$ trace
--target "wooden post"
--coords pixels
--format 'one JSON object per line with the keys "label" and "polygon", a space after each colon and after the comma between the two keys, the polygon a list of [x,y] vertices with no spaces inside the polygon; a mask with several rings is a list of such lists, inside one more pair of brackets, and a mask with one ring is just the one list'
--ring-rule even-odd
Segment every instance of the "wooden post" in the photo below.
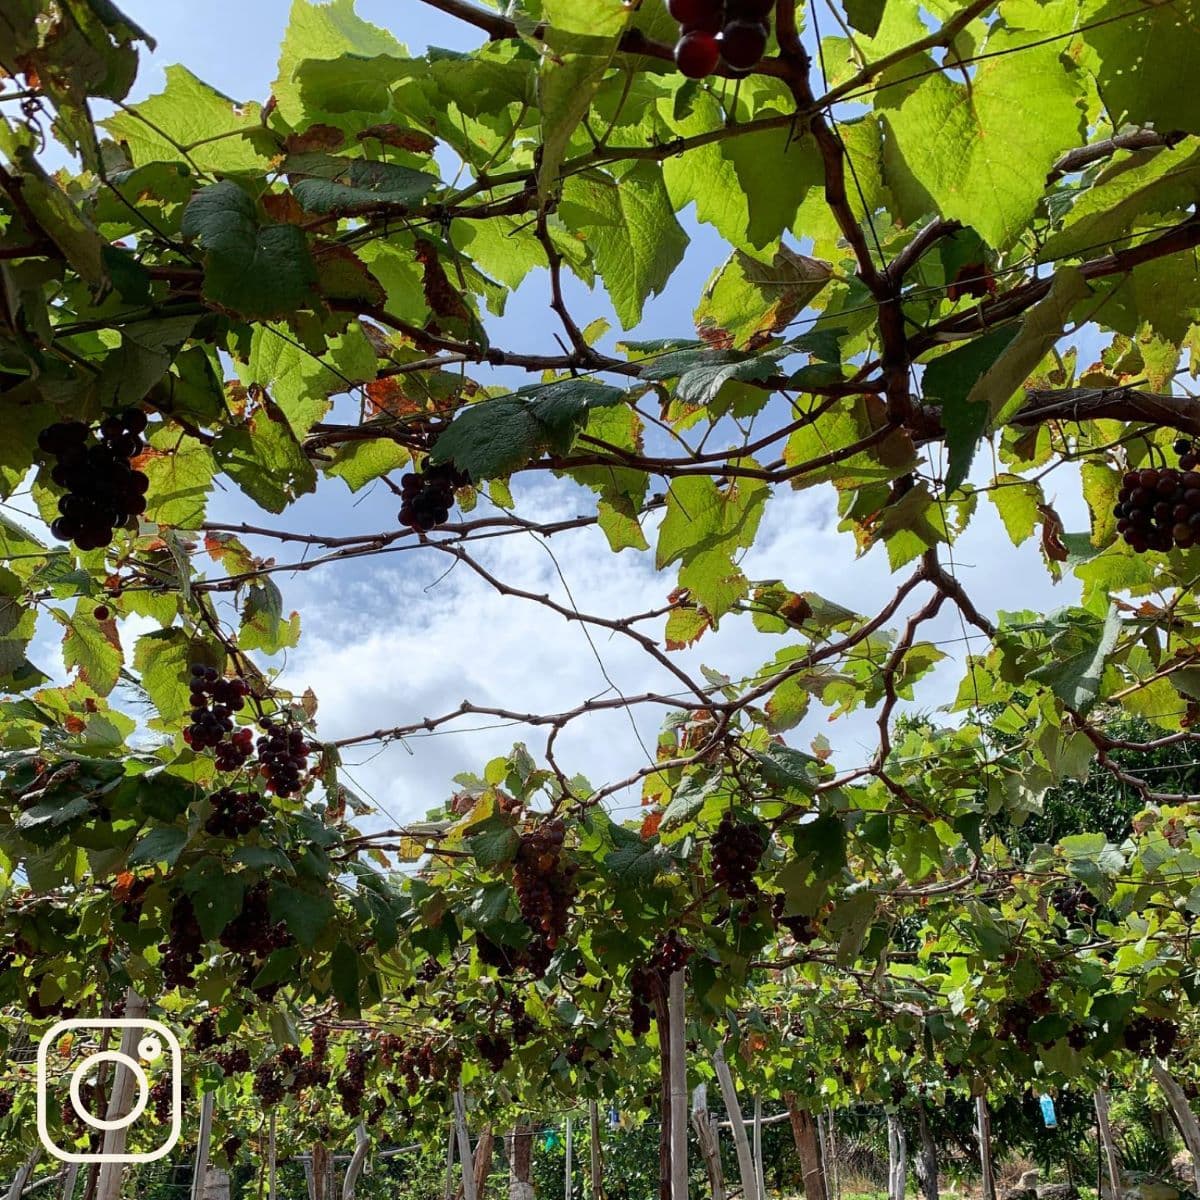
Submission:
{"label": "wooden post", "polygon": [[1191,1157],[1196,1192],[1200,1195],[1200,1125],[1182,1088],[1168,1071],[1165,1063],[1157,1060],[1152,1060],[1151,1064],[1153,1077],[1169,1104],[1173,1117]]}
{"label": "wooden post", "polygon": [[1121,1192],[1121,1184],[1119,1167],[1109,1119],[1109,1105],[1107,1091],[1102,1086],[1096,1088],[1093,1096],[1099,1137],[1104,1156],[1112,1200],[1120,1200]]}
{"label": "wooden post", "polygon": [[268,1144],[268,1200],[277,1200],[277,1155],[276,1132],[276,1114],[273,1108],[270,1114]]}
{"label": "wooden post", "polygon": [[990,1131],[990,1118],[987,1106],[986,1095],[976,1095],[976,1130],[979,1148],[981,1169],[982,1200],[996,1200],[995,1184],[992,1166]]}
{"label": "wooden post", "polygon": [[572,1176],[573,1172],[573,1133],[572,1118],[567,1115],[565,1125],[565,1154],[564,1177],[564,1200],[572,1200],[573,1188]]}
{"label": "wooden post", "polygon": [[669,982],[668,1015],[670,1050],[671,1166],[671,1200],[688,1200],[688,1116],[686,1037],[686,1002],[685,973],[681,970],[673,973]]}
{"label": "wooden post", "polygon": [[199,1200],[203,1194],[209,1159],[215,1103],[215,1094],[210,1092],[204,1095],[202,1101],[197,1143],[193,1166],[193,1176],[190,1194],[191,1200]]}
{"label": "wooden post", "polygon": [[343,1200],[353,1200],[358,1180],[363,1173],[370,1151],[370,1140],[365,1125],[360,1122],[356,1129],[356,1146],[347,1168],[343,1182],[342,1195]]}
{"label": "wooden post", "polygon": [[592,1099],[589,1103],[590,1172],[591,1194],[590,1200],[603,1200],[603,1164],[598,1102]]}
{"label": "wooden post", "polygon": [[79,1174],[80,1163],[70,1163],[66,1167],[62,1177],[61,1200],[73,1200]]}
{"label": "wooden post", "polygon": [[[135,1076],[118,1062],[115,1069],[106,1112],[106,1120],[115,1121],[129,1113],[134,1101]],[[95,1200],[117,1200],[121,1191],[126,1163],[106,1161],[100,1164]],[[106,1130],[102,1144],[102,1154],[119,1157],[124,1151],[128,1129],[124,1128]],[[148,1002],[130,987],[125,996],[124,1017],[131,1020],[144,1020],[148,1011]],[[137,1060],[137,1047],[140,1037],[138,1028],[124,1028],[119,1052],[128,1059]]]}
{"label": "wooden post", "polygon": [[808,1110],[800,1108],[793,1093],[785,1093],[784,1099],[787,1106],[795,1143],[801,1162],[804,1189],[807,1200],[828,1200],[827,1183],[822,1170],[818,1143],[816,1123]]}
{"label": "wooden post", "polygon": [[40,1143],[33,1151],[18,1171],[8,1191],[8,1200],[19,1200],[28,1185],[34,1171],[44,1152]]}
{"label": "wooden post", "polygon": [[890,1111],[887,1115],[887,1125],[889,1156],[888,1185],[889,1200],[905,1200],[907,1173],[907,1150],[905,1134],[898,1114]]}
{"label": "wooden post", "polygon": [[826,1109],[825,1119],[826,1133],[828,1145],[827,1164],[825,1174],[826,1192],[830,1195],[836,1195],[839,1200],[841,1195],[840,1184],[840,1174],[837,1151],[835,1119],[833,1109]]}
{"label": "wooden post", "polygon": [[744,1200],[758,1200],[756,1172],[735,1085],[722,1048],[718,1046],[713,1059],[733,1137],[739,1170],[739,1176]]}
{"label": "wooden post", "polygon": [[453,1171],[455,1160],[455,1151],[457,1132],[457,1123],[452,1121],[449,1128],[447,1150],[443,1200],[454,1200],[455,1190],[453,1180]]}
{"label": "wooden post", "polygon": [[531,1169],[533,1134],[528,1122],[522,1121],[515,1126],[510,1136],[509,1169],[509,1200],[534,1200],[535,1193]]}
{"label": "wooden post", "polygon": [[756,1094],[754,1099],[753,1122],[753,1155],[757,1193],[761,1200],[766,1200],[765,1174],[763,1166],[762,1149],[762,1109],[761,1096]]}
{"label": "wooden post", "polygon": [[724,1180],[720,1159],[719,1134],[716,1122],[708,1113],[706,1085],[700,1084],[693,1090],[691,1114],[691,1120],[708,1175],[712,1200],[725,1200]]}
{"label": "wooden post", "polygon": [[924,1200],[939,1200],[939,1171],[937,1149],[929,1125],[923,1099],[917,1106],[918,1132],[920,1143],[920,1151],[917,1162],[917,1172]]}
{"label": "wooden post", "polygon": [[457,1135],[459,1158],[462,1165],[463,1194],[465,1200],[477,1200],[473,1167],[473,1156],[467,1124],[465,1094],[460,1086],[455,1093],[454,1103],[455,1107],[455,1123]]}

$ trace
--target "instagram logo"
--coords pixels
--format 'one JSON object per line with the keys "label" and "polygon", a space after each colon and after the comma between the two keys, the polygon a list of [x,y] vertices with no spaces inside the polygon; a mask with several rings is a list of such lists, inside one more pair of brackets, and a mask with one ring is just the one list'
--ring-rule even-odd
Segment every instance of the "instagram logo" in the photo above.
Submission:
{"label": "instagram logo", "polygon": [[[163,1158],[176,1145],[181,1133],[181,1056],[179,1042],[171,1031],[157,1021],[141,1019],[74,1019],[57,1022],[40,1040],[37,1062],[37,1126],[40,1139],[47,1152],[61,1161],[75,1163],[148,1163]],[[151,1087],[147,1066],[158,1072],[167,1072],[171,1087],[170,1123],[160,1144],[146,1150],[126,1150],[124,1132],[134,1126],[149,1105]],[[82,1153],[56,1145],[47,1123],[49,1096],[61,1097],[64,1081],[70,1108],[79,1121],[105,1135],[99,1151]],[[85,1102],[83,1088],[93,1086],[105,1072],[113,1088],[121,1088],[132,1077],[132,1102],[125,1111],[101,1117],[94,1115]],[[91,1043],[104,1031],[121,1031],[121,1050],[92,1049]],[[85,1048],[56,1074],[51,1061],[64,1059],[81,1042]]]}

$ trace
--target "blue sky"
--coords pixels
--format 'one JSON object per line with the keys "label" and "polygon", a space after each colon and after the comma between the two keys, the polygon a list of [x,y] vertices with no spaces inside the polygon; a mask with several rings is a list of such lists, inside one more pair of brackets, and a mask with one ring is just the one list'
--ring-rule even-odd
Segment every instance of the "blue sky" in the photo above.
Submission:
{"label": "blue sky", "polygon": [[[524,711],[565,710],[616,685],[624,694],[671,689],[677,684],[623,638],[601,640],[533,605],[499,596],[461,567],[446,573],[447,559],[430,551],[404,553],[277,577],[288,606],[300,610],[305,630],[300,647],[282,662],[284,681],[298,691],[311,686],[320,700],[319,733],[338,738],[449,711],[465,700]],[[159,40],[134,89],[135,100],[162,88],[161,67],[177,61],[237,100],[267,99],[289,7],[287,0],[212,0],[202,5],[124,0],[123,8]],[[831,488],[776,496],[743,568],[752,579],[782,579],[793,588],[815,590],[863,613],[879,608],[895,588],[882,549],[855,560],[852,538],[836,532]],[[587,530],[546,541],[528,536],[500,539],[480,554],[487,567],[511,583],[605,614],[641,611],[662,604],[675,582],[672,573],[656,574],[649,555],[611,554],[597,531]],[[476,769],[519,739],[539,754],[544,735],[476,719],[462,723],[461,730],[356,753],[349,774],[387,817],[409,820],[445,799],[454,772]],[[983,610],[1059,607],[1076,599],[1074,581],[1051,587],[1033,540],[1014,550],[985,499],[971,530],[953,549],[954,570]],[[333,480],[278,519],[270,519],[231,490],[218,496],[209,510],[211,519],[334,533],[395,529],[397,502],[382,486],[355,497]],[[598,783],[622,777],[646,762],[663,711],[649,708],[630,717],[616,712],[574,723],[557,741],[557,759],[568,772],[582,772]],[[727,252],[716,235],[683,217],[693,243],[665,295],[650,301],[637,336],[692,335],[690,316],[707,276]],[[430,45],[466,50],[480,41],[478,33],[415,1],[358,0],[359,15],[388,28],[415,53]],[[545,273],[536,271],[514,297],[504,318],[488,324],[493,343],[515,350],[555,351]],[[707,664],[732,675],[759,667],[786,643],[754,633],[746,619],[727,619],[719,632],[679,658],[684,666]],[[818,733],[831,739],[843,768],[868,761],[876,734],[871,713],[830,724],[817,706],[789,740],[804,746]],[[947,702],[958,688],[965,628],[949,609],[926,629],[951,657],[919,691],[918,704],[926,708]],[[517,491],[523,510],[544,520],[592,511],[589,495],[572,486],[542,480]],[[1069,528],[1082,528],[1086,518],[1074,479],[1060,471],[1048,487]],[[580,324],[612,311],[605,295],[571,282],[569,299]],[[296,556],[286,548],[263,542],[256,548],[289,561]],[[986,447],[978,457],[979,470],[991,471]],[[140,628],[130,621],[122,634],[128,643]],[[636,794],[617,802],[636,807]]]}

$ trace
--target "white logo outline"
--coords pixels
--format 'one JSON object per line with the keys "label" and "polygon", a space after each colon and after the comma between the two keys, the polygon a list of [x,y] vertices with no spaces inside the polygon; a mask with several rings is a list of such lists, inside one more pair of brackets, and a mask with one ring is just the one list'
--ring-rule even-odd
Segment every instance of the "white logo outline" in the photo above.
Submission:
{"label": "white logo outline", "polygon": [[[174,1033],[160,1022],[149,1019],[87,1019],[75,1018],[56,1022],[39,1041],[37,1061],[37,1131],[43,1147],[57,1160],[68,1163],[104,1163],[143,1164],[160,1160],[172,1151],[180,1139],[182,1130],[182,1057],[180,1045]],[[58,1147],[49,1133],[47,1122],[48,1074],[48,1059],[51,1048],[55,1047],[64,1034],[78,1030],[142,1030],[144,1043],[147,1035],[154,1035],[170,1053],[170,1075],[172,1087],[171,1125],[169,1135],[161,1146],[149,1152],[110,1154],[69,1152]],[[119,1051],[100,1051],[89,1055],[72,1070],[70,1090],[72,1105],[86,1123],[96,1129],[113,1130],[127,1128],[143,1113],[148,1097],[147,1079],[140,1062]],[[80,1073],[98,1060],[119,1063],[132,1073],[141,1090],[131,1114],[110,1121],[95,1117],[82,1109],[78,1102]]]}

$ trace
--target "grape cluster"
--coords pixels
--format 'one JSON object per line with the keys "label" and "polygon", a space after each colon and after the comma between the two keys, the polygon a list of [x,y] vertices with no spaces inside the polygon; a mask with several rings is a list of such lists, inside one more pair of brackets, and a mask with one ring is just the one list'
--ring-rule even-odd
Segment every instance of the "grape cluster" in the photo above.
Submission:
{"label": "grape cluster", "polygon": [[427,1040],[418,1045],[406,1047],[397,1054],[395,1059],[398,1070],[403,1074],[409,1091],[417,1091],[422,1081],[436,1082],[444,1078],[452,1081],[457,1079],[461,1066],[461,1055],[457,1049],[450,1048],[440,1053],[431,1040]]}
{"label": "grape cluster", "polygon": [[335,1086],[341,1100],[343,1110],[347,1116],[358,1116],[361,1111],[368,1061],[368,1056],[363,1050],[353,1049],[347,1053],[346,1060]]}
{"label": "grape cluster", "polygon": [[[160,1079],[151,1086],[149,1093],[149,1100],[156,1121],[161,1124],[167,1124],[171,1119],[173,1103],[173,1091],[172,1080],[168,1076]],[[66,1106],[73,1109],[73,1106]]]}
{"label": "grape cluster", "polygon": [[148,425],[145,414],[135,408],[101,420],[96,435],[86,423],[74,421],[51,424],[38,434],[38,449],[57,460],[50,473],[52,481],[67,491],[58,504],[60,516],[51,523],[51,531],[58,540],[73,542],[81,550],[95,550],[110,544],[115,527],[129,524],[146,509],[147,475],[130,467],[130,461],[145,448],[140,435]]}
{"label": "grape cluster", "polygon": [[514,863],[514,885],[522,916],[537,941],[541,941],[552,952],[567,929],[569,914],[575,891],[574,879],[575,866],[561,862],[566,829],[563,820],[556,818],[522,834]]}
{"label": "grape cluster", "polygon": [[237,1136],[231,1136],[224,1141],[222,1149],[227,1164],[231,1166],[234,1164],[243,1143],[243,1139]]}
{"label": "grape cluster", "polygon": [[[1117,520],[1117,531],[1135,552],[1140,554],[1152,550],[1166,553],[1173,548],[1188,549],[1200,539],[1200,472],[1194,469],[1177,469],[1166,467],[1126,472],[1113,513]],[[1195,463],[1195,455],[1190,452],[1181,456],[1181,462]]]}
{"label": "grape cluster", "polygon": [[754,825],[737,821],[730,813],[725,813],[712,839],[712,851],[714,862],[713,876],[716,883],[724,888],[730,897],[740,899],[751,897],[758,891],[754,875],[766,846],[765,839]]}
{"label": "grape cluster", "polygon": [[162,967],[165,981],[168,987],[185,987],[191,984],[194,970],[202,960],[205,940],[189,897],[180,895],[173,906],[167,940],[158,947],[163,952]]}
{"label": "grape cluster", "polygon": [[242,710],[250,688],[241,677],[222,678],[216,668],[196,662],[190,669],[190,723],[183,735],[185,742],[195,750],[214,749],[218,768],[223,771],[236,770],[244,764],[252,752],[253,733],[248,727],[234,731],[233,713]]}
{"label": "grape cluster", "polygon": [[1127,1049],[1136,1053],[1147,1054],[1152,1050],[1157,1057],[1164,1058],[1168,1056],[1177,1039],[1178,1030],[1173,1021],[1146,1016],[1139,1016],[1131,1019],[1126,1025],[1123,1032],[1123,1040]]}
{"label": "grape cluster", "polygon": [[236,1047],[229,1050],[215,1052],[213,1058],[214,1062],[226,1076],[243,1073],[250,1069],[251,1061],[248,1049],[244,1047]]}
{"label": "grape cluster", "polygon": [[475,1041],[475,1046],[481,1057],[495,1073],[501,1071],[508,1061],[511,1055],[511,1045],[509,1041],[504,1035],[490,1032],[485,1032],[478,1035]]}
{"label": "grape cluster", "polygon": [[283,1100],[285,1093],[282,1072],[277,1061],[270,1059],[263,1062],[255,1069],[253,1083],[253,1092],[264,1107],[271,1107]]}
{"label": "grape cluster", "polygon": [[243,837],[265,821],[268,815],[268,810],[254,793],[242,792],[227,787],[219,790],[210,796],[212,811],[205,825],[206,832],[214,836],[229,838]]}
{"label": "grape cluster", "polygon": [[661,987],[661,982],[653,969],[647,963],[637,963],[631,970],[629,982],[631,998],[630,1007],[630,1028],[635,1038],[644,1036],[650,1031],[653,1015],[648,999],[654,988]]}
{"label": "grape cluster", "polygon": [[680,27],[680,36],[674,51],[675,62],[681,73],[690,78],[699,79],[712,74],[722,62],[734,76],[749,73],[765,55],[770,32],[769,19],[775,0],[668,0],[668,10]]}
{"label": "grape cluster", "polygon": [[0,1120],[3,1120],[12,1110],[15,1100],[15,1095],[11,1090],[0,1094]]}
{"label": "grape cluster", "polygon": [[192,1046],[197,1052],[202,1052],[217,1044],[218,1034],[215,1014],[207,1013],[194,1027],[192,1037]]}
{"label": "grape cluster", "polygon": [[400,522],[410,528],[426,533],[448,520],[456,489],[465,486],[470,482],[469,477],[451,464],[440,464],[435,466],[429,466],[421,473],[406,473],[401,479],[402,506],[399,515]]}
{"label": "grape cluster", "polygon": [[511,1022],[511,1035],[514,1043],[519,1046],[525,1044],[536,1032],[538,1027],[536,1022],[530,1015],[523,1000],[516,996],[512,996],[509,1007],[509,1014]]}
{"label": "grape cluster", "polygon": [[799,944],[807,945],[813,942],[819,934],[819,928],[812,918],[802,915],[786,915],[787,899],[785,893],[777,893],[773,899],[772,910],[776,924],[786,929]]}
{"label": "grape cluster", "polygon": [[655,946],[653,964],[663,975],[668,977],[678,971],[683,970],[694,952],[694,948],[685,942],[680,936],[677,930],[671,929]]}
{"label": "grape cluster", "polygon": [[241,912],[226,925],[219,938],[222,946],[234,953],[266,957],[276,950],[290,943],[290,937],[284,924],[273,920],[269,910],[269,885],[264,881],[259,881],[245,894]]}
{"label": "grape cluster", "polygon": [[308,768],[308,754],[315,749],[306,742],[302,730],[292,725],[266,723],[264,734],[257,739],[258,756],[262,772],[267,781],[267,789],[282,797],[292,796],[301,790],[303,778]]}

